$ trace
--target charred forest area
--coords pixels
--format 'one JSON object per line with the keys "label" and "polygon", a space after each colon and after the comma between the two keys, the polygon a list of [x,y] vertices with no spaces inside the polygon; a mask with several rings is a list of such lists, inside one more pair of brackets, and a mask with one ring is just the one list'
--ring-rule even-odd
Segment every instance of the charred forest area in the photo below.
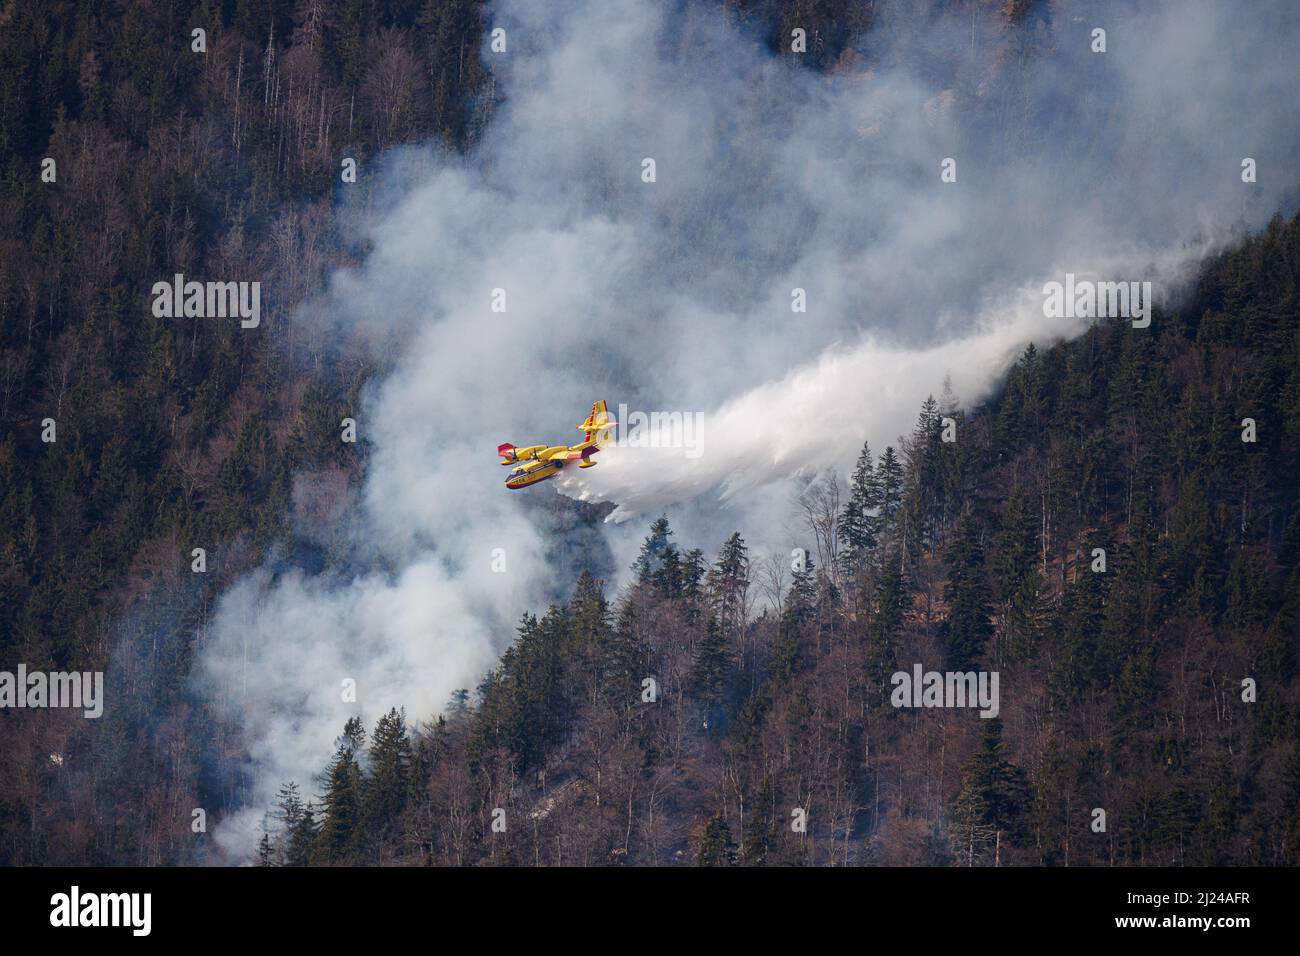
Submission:
{"label": "charred forest area", "polygon": [[[1187,295],[1141,330],[1104,320],[1075,340],[1027,348],[991,399],[968,408],[939,381],[908,432],[887,448],[863,448],[850,480],[818,479],[800,497],[803,561],[749,554],[743,527],[725,541],[697,541],[668,514],[650,524],[631,584],[619,589],[583,571],[566,600],[526,610],[497,667],[433,715],[393,710],[371,727],[349,720],[315,780],[286,780],[257,853],[261,865],[924,865],[929,866],[1296,865],[1300,859],[1300,218],[1281,218],[1203,264]],[[295,307],[364,252],[340,225],[338,159],[431,140],[467,153],[489,125],[499,93],[478,54],[488,23],[476,0],[110,4],[55,1],[0,4],[0,651],[33,667],[105,671],[118,703],[97,722],[61,710],[0,710],[0,864],[157,865],[220,862],[213,846],[191,833],[190,807],[235,811],[246,797],[241,741],[192,691],[190,676],[213,604],[234,581],[278,552],[299,549],[294,523],[323,519],[363,481],[366,445],[340,445],[336,427],[380,368],[346,339],[294,321]],[[861,4],[768,0],[723,4],[753,35],[771,44],[798,18],[813,38],[807,68],[832,71],[872,55],[850,41],[871,31]],[[173,272],[262,276],[269,335],[241,336],[237,324],[152,317],[146,290]],[[999,672],[1000,712],[892,707],[890,675],[916,666]],[[539,521],[594,527],[600,511],[554,494],[539,506]],[[1002,5],[1008,50],[1034,43],[1032,3]],[[211,572],[190,574],[191,542],[210,542]],[[57,188],[34,173],[49,155],[60,156]],[[206,26],[206,56],[177,41]],[[41,442],[42,420],[58,420],[57,446]],[[942,441],[942,419],[955,420],[961,441]],[[1001,109],[995,81],[984,108]]]}

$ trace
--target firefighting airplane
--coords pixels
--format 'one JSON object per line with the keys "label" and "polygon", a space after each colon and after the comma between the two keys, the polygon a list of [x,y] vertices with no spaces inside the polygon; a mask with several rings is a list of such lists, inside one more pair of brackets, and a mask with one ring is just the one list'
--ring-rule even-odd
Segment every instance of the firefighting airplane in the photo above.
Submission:
{"label": "firefighting airplane", "polygon": [[520,448],[508,443],[499,445],[498,450],[502,465],[517,464],[505,481],[507,487],[513,489],[525,487],[553,477],[567,464],[577,461],[580,468],[589,468],[596,464],[592,457],[608,439],[617,422],[610,420],[605,399],[593,403],[591,413],[585,421],[576,427],[584,432],[584,441],[572,446],[548,446],[541,444]]}

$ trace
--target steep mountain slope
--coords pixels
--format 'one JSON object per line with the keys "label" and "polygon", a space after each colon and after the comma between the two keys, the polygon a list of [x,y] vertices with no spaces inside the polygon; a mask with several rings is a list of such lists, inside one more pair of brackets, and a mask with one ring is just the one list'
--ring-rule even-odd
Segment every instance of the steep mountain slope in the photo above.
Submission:
{"label": "steep mountain slope", "polygon": [[[825,482],[808,495],[810,567],[747,556],[738,536],[713,560],[672,545],[666,524],[652,533],[636,589],[617,595],[585,577],[568,603],[524,620],[516,644],[482,686],[451,701],[447,713],[346,728],[349,744],[269,822],[265,858],[286,862],[1006,862],[1296,862],[1295,651],[1296,617],[1296,225],[1278,224],[1205,271],[1196,301],[1142,333],[1116,325],[1023,359],[994,403],[962,414],[946,401],[924,411],[916,433],[882,458],[867,454],[854,491],[838,502]],[[126,5],[73,1],[6,4],[0,12],[0,550],[0,644],[6,667],[106,669],[116,704],[97,722],[58,710],[0,710],[0,863],[153,864],[220,860],[190,819],[197,806],[213,821],[250,803],[247,743],[191,685],[216,598],[251,567],[351,570],[334,537],[301,533],[302,526],[330,526],[368,468],[367,445],[341,446],[338,427],[379,369],[368,351],[298,319],[297,306],[365,252],[348,233],[343,206],[373,201],[365,175],[350,195],[339,180],[342,157],[366,165],[391,145],[432,140],[469,152],[497,108],[495,84],[478,56],[486,23],[479,0]],[[1008,135],[990,140],[996,157],[1034,129],[1020,97],[1028,51],[1046,49],[1058,4],[985,4],[969,38],[1000,65],[978,76],[942,47],[918,51],[925,72]],[[808,67],[833,71],[875,62],[874,13],[839,0],[724,3],[729,14],[778,51],[796,21],[808,29]],[[264,336],[241,336],[235,323],[151,317],[147,290],[179,269],[188,277],[257,277],[265,284]],[[1000,669],[1001,725],[964,713],[889,708],[889,674],[912,663]],[[574,552],[599,542],[598,512],[556,497],[537,504],[540,527],[576,531]],[[893,11],[892,30],[952,17],[966,30],[967,6],[936,3]],[[1105,107],[1102,87],[1071,101],[1057,122]],[[939,417],[958,419],[957,444],[938,441]],[[1094,546],[1108,549],[1108,573],[1087,574]],[[1108,809],[1107,835],[1089,831],[1092,807]],[[1241,677],[1257,680],[1258,702],[1240,703]],[[1257,420],[1258,442],[1240,443],[1242,418]],[[207,550],[207,573],[191,574],[192,548]],[[795,807],[809,811],[806,835],[789,829]],[[190,48],[194,26],[206,28],[206,54]],[[57,158],[57,181],[40,179],[44,158]],[[57,421],[57,444],[42,441],[45,418]]]}
{"label": "steep mountain slope", "polygon": [[[474,693],[457,694],[444,716],[411,732],[394,711],[367,737],[354,720],[323,775],[320,802],[291,788],[262,845],[263,862],[844,864],[1296,864],[1300,850],[1300,691],[1295,665],[1300,629],[1300,217],[1270,227],[1204,267],[1191,299],[1144,330],[1111,319],[1072,342],[1024,352],[993,401],[964,413],[951,395],[923,407],[914,431],[876,458],[866,448],[845,496],[828,477],[804,494],[809,558],[794,569],[749,555],[739,533],[723,544],[715,562],[677,545],[666,518],[655,522],[635,569],[637,582],[614,597],[584,573],[569,602],[523,618],[516,641]],[[894,707],[894,672],[923,670],[995,670],[1001,679],[996,719],[971,710]],[[944,419],[955,423],[956,442],[943,441]]]}

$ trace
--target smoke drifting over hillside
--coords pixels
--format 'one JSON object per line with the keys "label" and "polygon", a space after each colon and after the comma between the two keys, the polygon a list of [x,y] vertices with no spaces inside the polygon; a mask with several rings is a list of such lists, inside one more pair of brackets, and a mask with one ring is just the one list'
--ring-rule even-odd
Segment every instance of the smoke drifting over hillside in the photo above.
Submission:
{"label": "smoke drifting over hillside", "polygon": [[[783,480],[804,469],[847,469],[868,437],[877,451],[912,424],[919,403],[950,375],[963,402],[982,396],[1022,346],[1078,333],[1087,322],[1044,318],[1041,285],[1071,273],[1171,284],[1204,249],[1295,200],[1295,76],[1284,72],[1297,27],[1288,7],[1177,5],[1162,11],[1050,3],[1009,28],[995,6],[956,4],[951,18],[884,10],[855,61],[824,77],[770,53],[712,8],[629,0],[497,3],[492,25],[506,29],[506,53],[483,52],[502,100],[475,154],[460,159],[429,148],[400,150],[364,171],[383,195],[382,210],[362,225],[372,250],[362,267],[338,274],[309,312],[340,328],[361,329],[396,366],[356,414],[372,455],[365,489],[344,536],[357,559],[350,575],[257,572],[225,595],[206,647],[200,678],[246,729],[257,787],[246,812],[221,824],[216,837],[236,860],[250,853],[263,812],[281,781],[310,785],[347,717],[359,711],[368,724],[393,705],[418,719],[438,711],[454,688],[474,685],[510,637],[519,614],[567,587],[567,569],[529,513],[524,496],[554,493],[617,502],[619,518],[672,507],[679,536],[710,550],[737,528],[759,548],[791,548],[781,535]],[[595,468],[524,493],[506,491],[492,452],[498,442],[570,441],[594,398],[640,410],[704,412],[701,454],[611,447]],[[621,569],[644,529],[636,523],[606,530]],[[1242,158],[1258,162],[1258,183],[1241,182]],[[1107,53],[1091,52],[1093,28],[1106,29]],[[357,703],[340,700],[342,680],[356,680]],[[945,158],[956,160],[956,182],[940,181]],[[507,312],[490,311],[496,288],[506,290]],[[792,312],[792,289],[806,294],[807,312]],[[644,159],[654,159],[655,182],[643,182]],[[500,547],[506,571],[491,569]]]}
{"label": "smoke drifting over hillside", "polygon": [[[1089,319],[1044,317],[1039,288],[1024,288],[985,310],[976,326],[956,332],[933,345],[907,347],[868,337],[852,348],[831,348],[816,361],[796,368],[778,380],[762,384],[702,414],[686,445],[674,420],[648,428],[601,453],[601,469],[565,472],[558,478],[561,490],[583,500],[618,502],[607,520],[617,521],[657,511],[692,496],[714,492],[731,503],[743,492],[797,473],[815,473],[828,468],[845,472],[854,450],[869,438],[877,453],[908,427],[924,397],[938,393],[935,382],[946,382],[958,395],[982,397],[997,376],[1029,342],[1043,343],[1069,337],[1087,327]],[[1149,257],[1143,274],[1176,286],[1187,278],[1187,266],[1198,258],[1192,250],[1179,250],[1159,261]],[[1132,261],[1116,259],[1111,266],[1131,270]]]}

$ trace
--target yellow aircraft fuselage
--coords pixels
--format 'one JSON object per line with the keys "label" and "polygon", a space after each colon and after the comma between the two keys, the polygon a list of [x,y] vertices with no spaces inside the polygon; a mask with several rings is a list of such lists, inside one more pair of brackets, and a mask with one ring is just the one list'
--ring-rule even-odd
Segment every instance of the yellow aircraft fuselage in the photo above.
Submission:
{"label": "yellow aircraft fuselage", "polygon": [[505,481],[507,488],[516,489],[535,484],[553,477],[561,471],[562,465],[556,462],[542,464],[530,470],[522,468],[514,471]]}
{"label": "yellow aircraft fuselage", "polygon": [[606,402],[602,400],[593,404],[592,412],[578,428],[584,431],[584,440],[576,445],[535,445],[519,448],[508,443],[497,446],[502,465],[515,465],[505,482],[507,488],[516,489],[539,483],[555,476],[568,464],[576,463],[581,468],[593,467],[596,463],[592,457],[608,439],[611,430],[617,423],[609,419]]}

